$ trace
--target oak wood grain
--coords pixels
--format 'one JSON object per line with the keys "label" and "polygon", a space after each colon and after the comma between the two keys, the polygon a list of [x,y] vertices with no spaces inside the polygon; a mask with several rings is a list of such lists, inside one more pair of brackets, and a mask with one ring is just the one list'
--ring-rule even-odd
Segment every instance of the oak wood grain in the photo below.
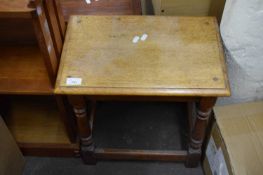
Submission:
{"label": "oak wood grain", "polygon": [[[66,38],[62,55],[60,67],[55,92],[59,94],[76,94],[99,95],[142,95],[165,96],[226,96],[230,95],[225,67],[224,55],[215,18],[211,17],[168,17],[134,16],[73,16],[69,22]],[[82,78],[82,84],[78,86],[66,86],[66,80],[69,77],[77,77]],[[132,42],[134,36],[147,33],[148,37],[146,41],[141,41],[136,44]]]}
{"label": "oak wood grain", "polygon": [[103,148],[105,149],[96,148],[95,151],[95,156],[97,159],[108,160],[106,159],[113,160],[147,160],[164,161],[168,162],[169,161],[185,161],[187,157],[187,152],[185,151],[173,151],[153,150],[142,150],[122,149],[115,149]]}

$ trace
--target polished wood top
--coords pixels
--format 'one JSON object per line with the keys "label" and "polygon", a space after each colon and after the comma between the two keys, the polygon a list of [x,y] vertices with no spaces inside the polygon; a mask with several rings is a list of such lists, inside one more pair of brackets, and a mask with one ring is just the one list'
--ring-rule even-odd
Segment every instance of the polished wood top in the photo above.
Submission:
{"label": "polished wood top", "polygon": [[[134,16],[72,16],[69,22],[68,28],[60,65],[55,92],[59,94],[114,95],[139,95],[162,96],[228,96],[230,93],[225,65],[224,55],[217,25],[215,18],[211,17],[180,17]],[[66,83],[69,77],[80,78],[83,80],[80,85],[71,85]],[[146,40],[133,43],[134,36],[141,36],[146,33],[148,36]]]}

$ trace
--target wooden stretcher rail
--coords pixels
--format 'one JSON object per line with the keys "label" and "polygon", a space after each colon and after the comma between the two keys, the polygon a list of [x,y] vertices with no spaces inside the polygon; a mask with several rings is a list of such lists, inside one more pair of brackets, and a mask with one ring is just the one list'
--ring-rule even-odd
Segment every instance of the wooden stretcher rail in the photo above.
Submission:
{"label": "wooden stretcher rail", "polygon": [[121,160],[147,160],[166,161],[185,161],[187,157],[187,151],[169,151],[149,150],[140,150],[120,149],[101,149],[97,148],[94,153],[96,158],[101,159]]}

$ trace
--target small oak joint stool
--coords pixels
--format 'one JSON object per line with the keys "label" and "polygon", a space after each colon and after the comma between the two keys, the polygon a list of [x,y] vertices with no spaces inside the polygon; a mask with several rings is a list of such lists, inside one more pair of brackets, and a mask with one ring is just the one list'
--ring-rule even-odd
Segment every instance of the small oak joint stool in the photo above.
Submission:
{"label": "small oak joint stool", "polygon": [[[216,20],[212,17],[184,17],[140,16],[72,16],[69,21],[67,32],[58,75],[55,93],[67,95],[74,109],[78,127],[78,132],[81,142],[81,155],[86,164],[95,164],[98,159],[137,160],[182,161],[189,167],[194,167],[198,165],[201,155],[201,148],[205,134],[206,125],[217,97],[230,95],[230,90],[227,75],[223,50]],[[175,101],[188,102],[191,122],[189,122],[190,136],[187,150],[167,151],[162,150],[158,151],[143,150],[109,149],[96,148],[92,138],[93,117],[95,112],[95,101],[102,100],[138,100]],[[134,38],[143,36],[147,35],[146,39],[140,39],[135,42]],[[86,97],[92,102],[88,106],[86,103]]]}

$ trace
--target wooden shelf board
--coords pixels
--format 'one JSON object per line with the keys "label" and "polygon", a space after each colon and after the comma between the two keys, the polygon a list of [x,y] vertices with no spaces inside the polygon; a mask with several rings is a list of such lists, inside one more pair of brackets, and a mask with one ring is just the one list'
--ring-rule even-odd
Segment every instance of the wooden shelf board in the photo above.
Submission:
{"label": "wooden shelf board", "polygon": [[0,48],[1,52],[0,59],[0,93],[3,94],[52,94],[53,90],[49,80],[48,74],[42,57],[39,48],[35,46],[11,46],[7,47],[1,46]]}
{"label": "wooden shelf board", "polygon": [[18,143],[19,147],[24,155],[28,156],[32,156],[57,157],[69,157],[78,156],[79,154],[79,146],[77,143],[69,144],[45,144],[23,143]]}
{"label": "wooden shelf board", "polygon": [[63,122],[59,119],[59,112],[56,105],[55,100],[47,96],[37,96],[35,97],[25,96],[23,97],[14,97],[11,101],[9,114],[6,118],[6,122],[14,137],[18,143],[41,144],[71,144],[64,128]]}
{"label": "wooden shelf board", "polygon": [[1,0],[0,3],[0,17],[9,18],[31,18],[31,12],[35,9],[33,9],[29,7],[28,8],[29,0]]}

